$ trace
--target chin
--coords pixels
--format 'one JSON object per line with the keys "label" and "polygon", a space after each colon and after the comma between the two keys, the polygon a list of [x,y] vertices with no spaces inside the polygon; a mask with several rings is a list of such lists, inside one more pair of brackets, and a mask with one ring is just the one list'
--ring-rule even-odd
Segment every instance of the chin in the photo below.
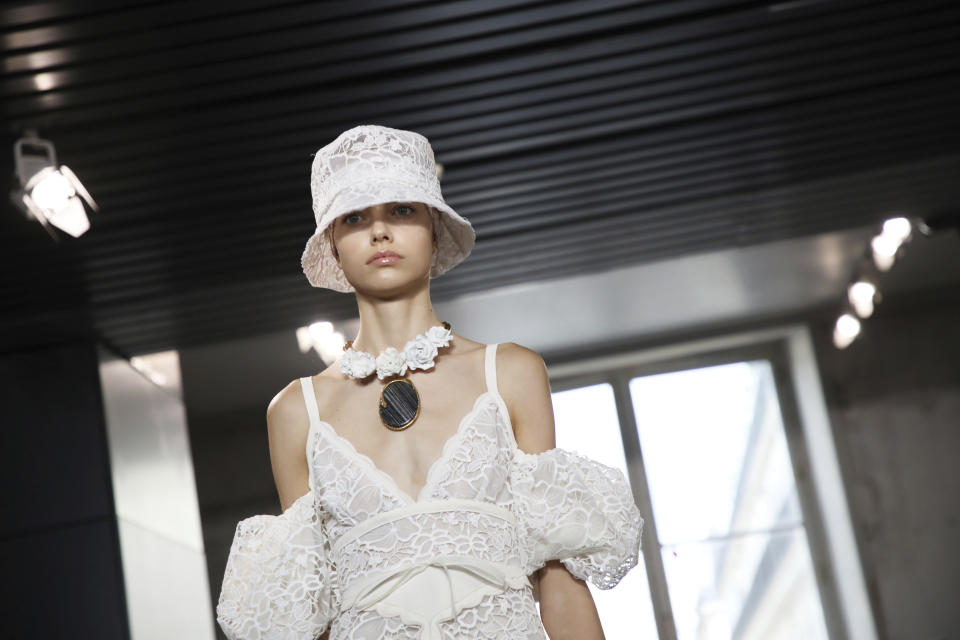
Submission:
{"label": "chin", "polygon": [[394,293],[418,287],[423,280],[419,278],[408,277],[400,274],[395,274],[396,277],[390,277],[370,278],[358,283],[352,283],[355,289],[372,294]]}

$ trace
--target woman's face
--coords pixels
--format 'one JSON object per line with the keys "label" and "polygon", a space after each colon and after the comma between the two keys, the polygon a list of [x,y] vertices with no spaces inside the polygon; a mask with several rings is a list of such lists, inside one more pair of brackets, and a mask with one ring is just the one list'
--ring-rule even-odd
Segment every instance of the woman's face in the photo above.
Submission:
{"label": "woman's face", "polygon": [[[339,255],[339,262],[348,281],[358,290],[372,290],[393,289],[414,282],[428,280],[435,243],[433,237],[433,222],[427,204],[413,202],[391,202],[348,213],[338,217],[332,225],[334,255]],[[371,260],[380,251],[392,252],[400,256],[392,261]]]}

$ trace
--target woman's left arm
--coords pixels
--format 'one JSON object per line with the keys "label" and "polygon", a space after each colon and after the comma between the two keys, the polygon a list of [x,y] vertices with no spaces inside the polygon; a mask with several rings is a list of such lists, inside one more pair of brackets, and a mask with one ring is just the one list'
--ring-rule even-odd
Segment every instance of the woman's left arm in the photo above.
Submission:
{"label": "woman's left arm", "polygon": [[[535,351],[514,343],[502,343],[499,347],[498,360],[501,364],[498,385],[508,409],[519,449],[529,453],[539,453],[556,447],[554,416],[547,369],[541,356]],[[550,560],[537,573],[539,580],[540,612],[544,627],[551,640],[605,640],[602,628],[593,598],[585,582],[573,576],[559,560]]]}

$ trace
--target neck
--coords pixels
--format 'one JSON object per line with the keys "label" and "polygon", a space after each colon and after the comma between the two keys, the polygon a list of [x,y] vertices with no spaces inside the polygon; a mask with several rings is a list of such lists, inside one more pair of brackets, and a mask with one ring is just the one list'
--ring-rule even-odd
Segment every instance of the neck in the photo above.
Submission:
{"label": "neck", "polygon": [[424,287],[412,294],[390,299],[382,298],[374,298],[358,292],[357,299],[360,321],[360,327],[352,345],[355,350],[371,353],[375,357],[385,349],[392,346],[402,351],[407,342],[416,336],[441,323],[432,306],[428,287]]}

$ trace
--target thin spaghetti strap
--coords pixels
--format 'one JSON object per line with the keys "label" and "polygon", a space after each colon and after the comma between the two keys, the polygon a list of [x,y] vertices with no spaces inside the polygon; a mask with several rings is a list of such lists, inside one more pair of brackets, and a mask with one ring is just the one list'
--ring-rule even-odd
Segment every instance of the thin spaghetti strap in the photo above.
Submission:
{"label": "thin spaghetti strap", "polygon": [[308,490],[312,490],[314,486],[313,477],[313,468],[311,457],[315,435],[320,421],[318,407],[315,393],[311,377],[301,377],[300,380],[304,399],[309,419],[309,428],[307,442],[305,451],[306,455],[308,470]]}
{"label": "thin spaghetti strap", "polygon": [[497,384],[496,371],[496,352],[499,343],[486,344],[485,363],[485,373],[487,390],[499,395]]}
{"label": "thin spaghetti strap", "polygon": [[311,425],[319,421],[319,412],[314,388],[310,377],[302,377],[300,380],[303,391],[304,400],[310,420]]}
{"label": "thin spaghetti strap", "polygon": [[485,358],[485,373],[487,388],[488,392],[492,392],[498,406],[507,431],[512,442],[514,450],[518,450],[515,433],[513,429],[511,418],[507,407],[505,401],[500,394],[497,383],[496,360],[496,355],[499,343],[487,344]]}

